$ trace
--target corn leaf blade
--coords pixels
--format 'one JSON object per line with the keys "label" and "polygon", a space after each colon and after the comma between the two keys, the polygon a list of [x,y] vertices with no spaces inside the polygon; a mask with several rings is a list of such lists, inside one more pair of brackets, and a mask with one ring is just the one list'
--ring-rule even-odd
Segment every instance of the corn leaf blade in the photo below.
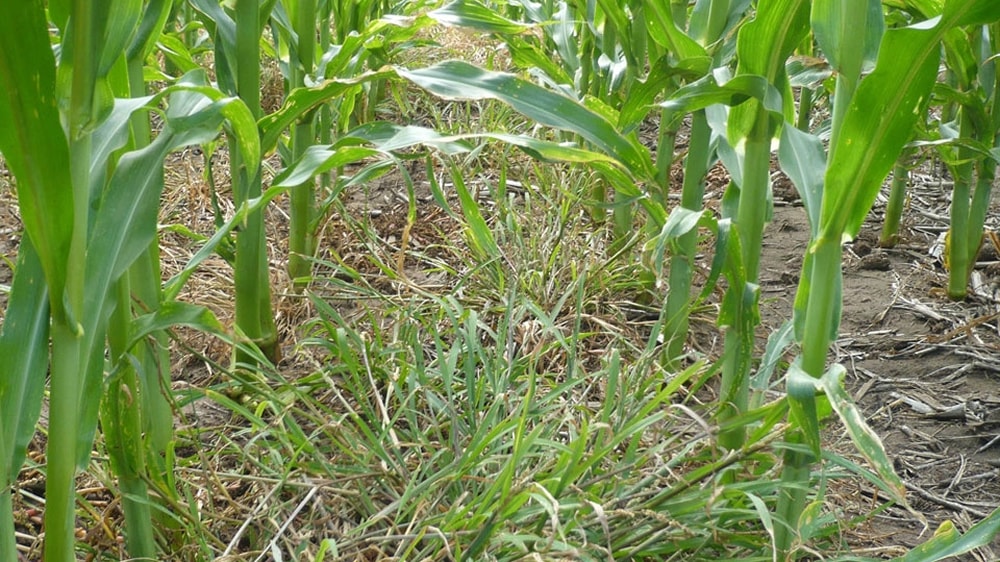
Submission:
{"label": "corn leaf blade", "polygon": [[[41,2],[17,2],[9,6],[0,22],[0,151],[5,157],[7,165],[19,182],[18,201],[24,226],[38,253],[51,291],[50,298],[55,316],[63,316],[63,294],[67,273],[65,257],[68,253],[74,220],[70,187],[68,146],[60,123],[56,97],[55,61],[49,42]],[[36,156],[45,154],[44,162]]]}
{"label": "corn leaf blade", "polygon": [[527,117],[543,125],[578,134],[598,148],[617,159],[624,166],[639,177],[654,177],[654,168],[648,152],[636,142],[620,134],[606,118],[574,100],[546,89],[510,74],[487,71],[461,61],[446,61],[430,67],[411,71],[402,69],[396,70],[400,76],[442,98],[451,100],[496,99],[510,106]]}
{"label": "corn leaf blade", "polygon": [[940,42],[950,28],[1000,19],[994,3],[989,0],[960,1],[949,0],[942,17],[905,28],[888,30],[883,37],[875,70],[860,83],[843,122],[839,144],[845,148],[834,150],[828,169],[825,185],[829,199],[822,208],[822,235],[838,239],[844,234],[852,238],[856,236],[881,186],[906,143],[910,140],[913,127],[929,101],[931,89],[937,77]]}
{"label": "corn leaf blade", "polygon": [[25,237],[21,241],[18,260],[0,337],[0,396],[0,428],[4,450],[0,450],[0,460],[3,464],[4,475],[0,482],[9,483],[14,481],[24,460],[28,444],[35,432],[35,425],[39,417],[49,354],[49,311],[47,291],[41,262],[29,238]]}

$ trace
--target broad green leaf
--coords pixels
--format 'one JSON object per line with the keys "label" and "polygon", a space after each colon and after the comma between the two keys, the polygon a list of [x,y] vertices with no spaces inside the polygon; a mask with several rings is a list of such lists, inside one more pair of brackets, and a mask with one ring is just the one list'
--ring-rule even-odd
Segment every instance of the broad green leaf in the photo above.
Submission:
{"label": "broad green leaf", "polygon": [[152,0],[146,2],[140,21],[125,56],[130,60],[136,58],[143,60],[150,54],[161,37],[165,23],[171,11],[173,4],[172,0]]}
{"label": "broad green leaf", "polygon": [[677,251],[676,244],[678,238],[696,228],[704,213],[704,210],[697,211],[676,205],[670,213],[658,235],[646,242],[645,247],[647,251],[652,249],[653,261],[653,268],[657,271],[663,271],[665,258]]}
{"label": "broad green leaf", "polygon": [[621,135],[608,120],[572,99],[553,92],[510,74],[487,71],[461,61],[446,61],[427,68],[412,70],[397,69],[400,76],[442,98],[458,100],[479,99],[497,99],[509,105],[517,111],[540,124],[579,134],[589,142],[618,160],[637,177],[652,178],[656,174],[648,151],[636,142]]}
{"label": "broad green leaf", "polygon": [[129,344],[129,348],[150,335],[177,326],[192,327],[202,332],[228,338],[228,334],[225,328],[210,309],[203,306],[176,301],[162,302],[158,311],[137,317],[132,322],[133,326],[131,330],[132,340]]}
{"label": "broad green leaf", "polygon": [[819,424],[816,395],[818,388],[817,380],[802,369],[797,359],[789,367],[786,377],[786,390],[789,407],[789,418],[794,427],[800,430],[802,435],[813,454],[818,458],[821,452]]}
{"label": "broad green leaf", "polygon": [[[97,423],[97,410],[100,400],[104,356],[101,342],[106,328],[110,302],[107,296],[113,285],[134,261],[146,251],[155,237],[160,196],[163,185],[163,162],[168,152],[186,145],[204,142],[207,130],[219,128],[228,115],[236,115],[243,123],[231,123],[234,129],[254,126],[249,113],[233,109],[244,105],[239,100],[224,97],[218,90],[196,85],[190,80],[165,89],[171,95],[164,129],[150,145],[122,156],[109,180],[93,220],[93,228],[88,240],[85,285],[82,350],[92,350],[79,398],[81,427],[77,438],[77,464],[82,467],[88,461]],[[260,155],[254,142],[247,140],[253,155]]]}
{"label": "broad green leaf", "polygon": [[879,476],[888,485],[887,490],[892,495],[892,499],[903,506],[908,506],[905,496],[906,488],[896,473],[879,437],[866,423],[864,414],[858,408],[844,387],[843,381],[847,371],[841,364],[833,364],[820,380],[813,379],[824,392],[843,423],[849,435],[861,454],[866,458]]}
{"label": "broad green leaf", "polygon": [[446,154],[456,154],[470,151],[473,146],[460,140],[462,136],[446,136],[426,127],[410,126],[399,126],[388,122],[380,121],[363,125],[344,134],[345,138],[354,138],[372,143],[382,151],[390,152],[422,144],[435,147]]}
{"label": "broad green leaf", "polygon": [[182,40],[176,34],[164,34],[158,37],[156,45],[159,50],[170,63],[183,72],[189,72],[200,68],[200,67]]}
{"label": "broad green leaf", "polygon": [[[738,62],[737,75],[748,74],[763,77],[779,91],[785,90],[786,78],[784,73],[786,60],[798,46],[809,31],[808,21],[810,4],[809,0],[762,0],[758,3],[755,18],[742,26],[738,32],[737,43]],[[742,139],[746,138],[756,121],[757,104],[753,102],[736,108],[732,111],[728,124],[728,141],[734,148],[738,148]]]}
{"label": "broad green leaf", "polygon": [[276,177],[271,184],[276,187],[293,187],[301,185],[306,181],[315,176],[340,167],[363,161],[368,158],[381,154],[379,150],[361,146],[337,146],[315,145],[307,148],[300,159]]}
{"label": "broad green leaf", "polygon": [[688,34],[700,44],[707,47],[722,38],[726,32],[738,23],[750,4],[750,0],[729,0],[725,1],[713,0],[697,0],[691,14],[688,25]]}
{"label": "broad green leaf", "polygon": [[313,87],[303,88],[297,88],[288,95],[283,106],[277,111],[265,116],[258,121],[262,154],[267,154],[273,150],[284,131],[297,120],[320,105],[338,97],[346,94],[366,82],[391,78],[396,74],[391,70],[382,70],[375,72],[369,72],[354,78],[327,80]]}
{"label": "broad green leaf", "polygon": [[497,13],[496,9],[484,5],[474,0],[455,0],[438,9],[431,11],[428,15],[443,24],[470,28],[481,32],[503,34],[516,34],[526,32],[534,27],[520,22],[510,20]]}
{"label": "broad green leaf", "polygon": [[827,194],[822,211],[822,236],[840,240],[843,233],[852,238],[856,235],[880,188],[902,149],[911,137],[913,126],[924,113],[938,70],[941,39],[949,28],[971,22],[980,22],[987,15],[1000,20],[1000,11],[985,8],[996,6],[991,0],[949,0],[943,17],[905,28],[889,30],[885,33],[874,72],[862,80],[844,119],[839,142],[843,146],[834,151],[833,161],[829,162],[825,186]]}
{"label": "broad green leaf", "polygon": [[751,388],[761,391],[766,391],[770,387],[771,377],[788,348],[794,342],[793,324],[789,321],[785,321],[778,330],[771,333],[768,337],[761,363],[751,381]]}
{"label": "broad green leaf", "polygon": [[629,131],[643,120],[655,106],[656,99],[668,89],[678,78],[690,80],[695,80],[704,76],[708,73],[712,62],[709,57],[685,59],[673,67],[669,56],[663,56],[653,64],[645,80],[636,82],[631,88],[619,115],[618,126],[620,130]]}
{"label": "broad green leaf", "polygon": [[815,40],[831,65],[841,75],[855,82],[859,78],[865,63],[874,63],[884,28],[884,20],[882,14],[882,4],[880,0],[814,0],[812,4],[811,24]]}
{"label": "broad green leaf", "polygon": [[64,317],[63,298],[69,248],[74,219],[69,167],[69,151],[57,108],[55,61],[50,44],[44,13],[39,2],[16,2],[9,5],[0,21],[0,149],[9,168],[18,181],[17,193],[20,212],[26,230],[39,255],[51,291],[50,299],[56,319]]}
{"label": "broad green leaf", "polygon": [[704,48],[696,41],[680,30],[673,18],[669,2],[662,2],[646,2],[648,22],[647,23],[650,36],[655,42],[665,49],[679,60],[691,58],[703,58],[709,56]]}
{"label": "broad green leaf", "polygon": [[0,394],[0,445],[0,470],[4,470],[0,483],[10,483],[15,481],[26,454],[28,443],[34,435],[39,416],[49,357],[49,307],[44,272],[29,237],[23,237],[20,243],[19,254],[0,336]]}
{"label": "broad green leaf", "polygon": [[980,547],[988,545],[1000,532],[1000,509],[996,509],[986,518],[975,524],[963,535],[958,532],[951,521],[946,521],[942,523],[931,538],[925,542],[904,555],[893,559],[893,562],[933,562],[958,556]]}
{"label": "broad green leaf", "polygon": [[801,56],[792,56],[786,61],[785,70],[789,78],[789,82],[792,87],[818,88],[833,75],[833,70],[825,60]]}
{"label": "broad green leaf", "polygon": [[811,238],[817,237],[820,226],[820,216],[822,201],[824,176],[826,172],[826,155],[822,142],[815,136],[793,127],[782,127],[781,140],[778,153],[781,169],[790,179],[801,197],[809,219]]}
{"label": "broad green leaf", "polygon": [[738,106],[751,99],[757,99],[771,115],[771,119],[774,124],[780,123],[784,119],[782,98],[779,92],[763,77],[754,75],[739,75],[723,82],[725,77],[714,74],[705,77],[676,91],[665,101],[659,105],[668,111],[667,118],[678,119],[688,113],[718,104],[730,106]]}
{"label": "broad green leaf", "polygon": [[99,185],[92,185],[91,191],[99,195],[102,189],[109,158],[129,141],[130,130],[129,129],[130,119],[134,113],[142,108],[151,104],[157,99],[152,95],[147,97],[123,99],[116,100],[111,112],[91,136],[92,150],[92,159],[90,172],[91,180]]}
{"label": "broad green leaf", "polygon": [[107,21],[102,25],[103,31],[101,39],[98,44],[100,51],[100,63],[97,69],[97,76],[101,78],[107,76],[114,64],[121,58],[127,47],[129,47],[135,34],[136,28],[143,14],[143,0],[112,0],[105,2],[94,2],[91,6],[105,5],[109,7],[108,13],[98,12],[101,17],[106,17]]}
{"label": "broad green leaf", "polygon": [[215,44],[214,53],[214,63],[217,80],[221,89],[226,92],[236,92],[236,22],[223,9],[221,4],[215,0],[190,0],[190,5],[201,14],[207,31],[212,37]]}

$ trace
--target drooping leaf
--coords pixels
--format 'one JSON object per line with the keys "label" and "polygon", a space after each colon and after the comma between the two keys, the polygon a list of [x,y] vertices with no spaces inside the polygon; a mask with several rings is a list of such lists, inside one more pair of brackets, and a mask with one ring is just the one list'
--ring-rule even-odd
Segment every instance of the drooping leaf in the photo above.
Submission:
{"label": "drooping leaf", "polygon": [[227,331],[211,310],[206,307],[178,301],[163,302],[157,311],[137,317],[132,322],[133,326],[131,332],[132,340],[129,344],[129,349],[139,341],[154,333],[178,326],[185,326],[194,328],[202,332],[218,336],[227,337]]}
{"label": "drooping leaf", "polygon": [[292,124],[306,114],[325,102],[346,94],[366,82],[391,78],[395,73],[387,68],[376,72],[369,72],[350,79],[335,79],[327,80],[313,87],[295,89],[287,97],[282,107],[277,111],[267,115],[258,121],[262,154],[267,154],[273,150],[284,131]]}
{"label": "drooping leaf", "polygon": [[49,357],[49,305],[44,273],[38,256],[28,236],[20,241],[18,260],[0,335],[0,404],[0,444],[4,445],[0,453],[0,482],[9,484],[15,480],[25,457],[28,444],[34,434],[39,416]]}
{"label": "drooping leaf", "polygon": [[516,34],[525,32],[533,28],[529,25],[508,19],[498,14],[496,10],[474,0],[455,0],[440,8],[432,11],[428,15],[443,24],[470,28],[481,32],[503,34]]}
{"label": "drooping leaf", "polygon": [[63,290],[66,280],[66,263],[74,221],[69,165],[69,151],[57,109],[55,61],[50,45],[44,13],[39,2],[17,2],[9,5],[0,21],[0,149],[9,168],[18,181],[18,203],[24,226],[38,253],[51,291],[50,297],[55,318],[63,317]]}
{"label": "drooping leaf", "polygon": [[833,364],[817,382],[830,401],[831,405],[840,418],[855,445],[885,483],[889,485],[887,489],[893,496],[893,500],[904,506],[908,505],[905,496],[906,488],[896,473],[879,437],[866,423],[864,413],[860,411],[846,390],[843,382],[847,371],[841,364]]}
{"label": "drooping leaf", "polygon": [[540,124],[575,133],[580,135],[595,146],[618,160],[635,175],[649,178],[654,177],[654,168],[648,152],[636,142],[621,135],[607,119],[574,100],[541,87],[511,74],[487,71],[461,61],[446,61],[430,67],[416,70],[398,69],[399,75],[408,80],[442,98],[459,100],[480,99],[496,99],[509,105],[514,109]]}
{"label": "drooping leaf", "polygon": [[783,118],[783,104],[781,95],[764,77],[753,75],[740,75],[727,80],[725,74],[717,73],[705,77],[676,91],[659,105],[667,110],[669,116],[678,118],[690,112],[702,109],[718,104],[730,106],[738,106],[751,99],[758,100],[771,115],[771,121],[777,125]]}

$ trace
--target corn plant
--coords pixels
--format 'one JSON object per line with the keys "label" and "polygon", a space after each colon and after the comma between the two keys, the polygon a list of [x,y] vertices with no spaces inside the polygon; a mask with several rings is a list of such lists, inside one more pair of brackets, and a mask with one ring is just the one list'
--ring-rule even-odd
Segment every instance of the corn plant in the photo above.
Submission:
{"label": "corn plant", "polygon": [[999,26],[993,25],[988,27],[979,25],[951,31],[963,40],[946,43],[947,61],[956,85],[937,84],[937,94],[954,105],[957,110],[954,123],[941,123],[939,129],[944,140],[950,142],[938,145],[943,158],[948,165],[954,181],[950,212],[951,223],[946,248],[945,262],[949,269],[948,296],[959,301],[965,298],[972,269],[983,241],[984,225],[995,178],[998,158],[995,150],[1000,144],[1000,102],[997,90],[1000,84],[995,68]]}
{"label": "corn plant", "polygon": [[[334,13],[326,12],[321,21],[331,16],[342,26],[345,19],[358,25],[349,33],[338,30],[335,44],[326,29],[326,43],[318,50],[316,23],[320,13],[315,1],[279,2],[272,14],[273,29],[277,31],[276,54],[282,55],[288,93],[297,88],[305,88],[324,79],[357,77],[370,67],[376,68],[410,44],[415,34],[431,23],[428,18],[366,20],[365,8],[358,6],[357,13],[347,12],[349,5],[338,5]],[[281,152],[286,155],[286,167],[301,159],[308,148],[318,143],[331,145],[334,136],[345,133],[352,122],[370,120],[369,109],[360,114],[356,109],[374,108],[379,102],[387,81],[378,79],[360,84],[334,100],[303,114],[291,129],[289,147]],[[290,191],[289,249],[288,272],[296,289],[302,290],[308,281],[315,252],[317,230],[323,218],[313,178]],[[373,16],[383,10],[378,2],[370,2],[367,8]],[[325,181],[325,188],[331,188],[330,181]]]}
{"label": "corn plant", "polygon": [[[63,40],[58,66],[51,49],[45,12],[40,2],[19,3],[2,22],[3,48],[0,57],[0,147],[18,183],[18,199],[29,244],[24,245],[18,279],[37,280],[32,254],[36,251],[48,293],[50,332],[30,328],[46,321],[38,316],[21,327],[4,324],[3,342],[10,354],[4,365],[4,385],[16,393],[4,399],[38,396],[44,380],[45,357],[49,357],[51,416],[47,454],[46,561],[74,561],[74,480],[76,471],[89,462],[103,388],[105,338],[118,339],[122,334],[107,334],[111,315],[125,296],[115,291],[118,281],[154,240],[163,159],[170,150],[215,135],[224,118],[230,121],[241,155],[258,146],[252,119],[245,106],[204,85],[204,77],[192,76],[152,97],[114,101],[112,68],[122,59],[133,31],[143,18],[140,3],[108,2],[95,6],[81,2],[59,5],[69,11],[50,10]],[[117,157],[116,151],[126,143],[131,115],[147,105],[168,101],[164,128],[152,143]],[[20,407],[21,421],[4,420],[6,478],[11,478],[23,457],[24,426],[38,416],[33,398]],[[40,288],[21,290],[9,306],[12,312],[23,310],[24,302],[37,304]],[[132,447],[122,452],[130,463],[141,464],[145,452]],[[256,169],[258,150],[251,150],[247,166]],[[136,437],[134,424],[121,435]],[[116,378],[108,384],[129,384]],[[9,319],[25,318],[22,311]],[[36,306],[39,315],[46,307]]]}
{"label": "corn plant", "polygon": [[[667,341],[667,360],[673,363],[682,356],[687,339],[689,326],[690,296],[697,249],[698,231],[692,228],[677,236],[676,244],[670,255],[669,274],[669,291],[666,304],[666,325],[664,334]],[[708,171],[717,159],[716,150],[718,139],[713,137],[705,109],[699,109],[692,112],[688,148],[684,166],[684,175],[680,205],[674,212],[701,213],[705,188],[704,183]],[[721,58],[724,50],[720,40],[733,22],[745,9],[745,3],[715,0],[696,4],[690,19],[687,33],[709,52],[715,51],[712,67],[723,66]],[[661,175],[661,182],[667,182],[662,164],[658,168]],[[658,150],[663,151],[666,147],[660,146]],[[661,117],[668,118],[666,111]]]}
{"label": "corn plant", "polygon": [[[213,40],[216,71],[220,88],[228,94],[240,97],[256,118],[261,118],[260,92],[261,84],[260,55],[260,42],[264,24],[276,0],[240,0],[230,13],[217,3],[207,0],[192,0],[192,5],[199,13]],[[254,343],[271,362],[280,360],[280,346],[271,303],[271,290],[262,214],[250,213],[237,234],[234,281],[236,297],[236,326],[248,340]],[[231,140],[230,143],[234,204],[241,206],[262,195],[260,169],[246,164]],[[251,361],[251,357],[241,354],[238,361]],[[254,160],[261,158],[254,154]]]}
{"label": "corn plant", "polygon": [[[746,411],[749,401],[749,376],[759,312],[757,311],[759,266],[764,226],[771,213],[770,183],[770,164],[771,142],[782,114],[758,99],[751,99],[746,103],[733,108],[728,119],[727,142],[734,150],[735,159],[722,158],[734,179],[731,188],[738,190],[734,195],[739,198],[732,218],[732,232],[737,244],[730,250],[729,286],[720,315],[720,324],[726,326],[720,401],[720,413],[723,420]],[[760,2],[754,19],[740,28],[737,43],[737,77],[744,74],[762,77],[780,91],[787,91],[787,78],[784,72],[786,60],[806,35],[809,3],[797,0],[781,0],[772,2]],[[728,448],[741,447],[744,437],[742,428],[735,428],[719,436],[721,443]]]}
{"label": "corn plant", "polygon": [[[798,522],[804,506],[809,471],[820,450],[816,392],[821,391],[843,420],[860,451],[870,459],[884,480],[894,485],[899,501],[903,501],[904,488],[895,475],[877,437],[867,427],[842,388],[843,366],[827,366],[827,354],[839,326],[841,299],[841,242],[856,235],[882,183],[911,135],[916,122],[926,108],[937,73],[940,43],[951,28],[992,22],[1000,16],[989,1],[948,1],[934,26],[918,25],[886,31],[879,42],[882,15],[879,3],[860,0],[852,5],[835,2],[813,2],[811,24],[820,46],[838,73],[837,94],[842,98],[834,101],[833,130],[828,156],[817,139],[788,126],[783,131],[780,155],[783,167],[801,191],[810,222],[812,235],[795,301],[795,331],[803,352],[789,370],[787,381],[793,427],[787,439],[793,446],[786,451],[782,479],[785,485],[777,507],[780,525],[776,530],[776,546],[781,557],[791,557]],[[859,81],[864,60],[875,56],[878,52],[873,73]],[[848,30],[866,30],[861,41]]]}

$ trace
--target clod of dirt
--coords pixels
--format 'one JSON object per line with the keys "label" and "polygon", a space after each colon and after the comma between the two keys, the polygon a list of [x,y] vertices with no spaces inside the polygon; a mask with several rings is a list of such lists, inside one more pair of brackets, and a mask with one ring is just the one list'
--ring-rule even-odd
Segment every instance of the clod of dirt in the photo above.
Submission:
{"label": "clod of dirt", "polygon": [[860,270],[879,271],[889,271],[891,268],[891,262],[885,253],[881,252],[875,252],[873,253],[869,253],[861,258],[858,266]]}
{"label": "clod of dirt", "polygon": [[859,239],[855,241],[852,247],[853,250],[856,255],[861,258],[864,258],[872,253],[873,247],[868,241]]}

